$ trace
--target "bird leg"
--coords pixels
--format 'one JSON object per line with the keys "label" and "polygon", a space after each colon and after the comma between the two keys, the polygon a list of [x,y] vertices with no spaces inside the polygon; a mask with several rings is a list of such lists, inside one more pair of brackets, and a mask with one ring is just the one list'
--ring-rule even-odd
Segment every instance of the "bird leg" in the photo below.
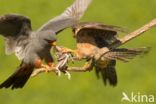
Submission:
{"label": "bird leg", "polygon": [[59,46],[56,45],[56,41],[50,43],[53,48],[55,52],[68,53],[74,53],[74,50],[70,49],[65,47]]}
{"label": "bird leg", "polygon": [[61,72],[58,67],[59,66],[56,66],[56,71],[55,69],[56,76],[57,74],[60,78],[61,75]]}
{"label": "bird leg", "polygon": [[93,68],[94,64],[94,60],[92,59],[90,59],[90,60],[86,62],[82,68],[86,70],[87,71],[91,71]]}
{"label": "bird leg", "polygon": [[43,64],[41,59],[37,58],[36,60],[35,58],[34,66],[35,64],[35,68],[44,68],[46,73],[47,71],[48,73],[49,67],[50,66]]}
{"label": "bird leg", "polygon": [[50,72],[52,67],[54,67],[54,64],[51,62],[47,64],[43,64],[41,59],[36,59],[35,62],[35,68],[38,68],[36,69],[41,68],[45,71],[43,72],[47,72],[46,73]]}
{"label": "bird leg", "polygon": [[[76,53],[75,50],[74,50],[67,48],[59,46],[55,46],[57,47],[54,47],[54,51],[56,54],[57,59],[60,60],[64,59],[65,57],[69,59],[73,62],[74,62],[74,54]],[[66,60],[66,62],[67,62],[67,61]]]}
{"label": "bird leg", "polygon": [[54,46],[54,51],[57,52],[64,54],[64,53],[69,55],[70,53],[71,56],[75,56],[77,54],[76,51],[65,47],[60,46],[56,46],[55,48]]}
{"label": "bird leg", "polygon": [[[67,55],[68,56],[66,57],[68,62],[69,57],[68,55],[74,55],[73,54],[76,56],[74,58],[71,56],[72,58],[70,59],[75,60],[79,60],[83,59],[83,55],[82,55],[76,50],[72,50],[68,48],[64,47],[61,49],[61,52]],[[90,71],[93,69],[94,63],[93,61],[95,60],[91,59],[88,61],[87,61],[83,67],[83,69]]]}
{"label": "bird leg", "polygon": [[75,53],[75,51],[71,49],[64,47],[61,49],[62,54],[63,53]]}
{"label": "bird leg", "polygon": [[59,52],[59,53],[68,55],[70,60],[73,62],[77,60],[78,61],[83,60],[81,59],[86,59],[86,57],[84,57],[84,55],[80,52],[78,51],[80,50],[75,49],[77,50],[73,50],[65,47],[60,46],[62,47],[59,46],[56,46],[54,50],[56,51],[54,52]]}
{"label": "bird leg", "polygon": [[[57,66],[56,67],[57,70],[60,70],[65,73],[66,76],[67,74],[69,80],[71,77],[70,73],[67,71],[68,66],[67,65],[67,64],[70,59],[73,63],[75,60],[79,60],[83,59],[83,55],[82,55],[76,50],[68,49],[70,48],[56,46],[54,49],[54,50],[56,53],[57,58],[58,62]],[[87,61],[83,67],[84,70],[88,71],[92,70],[94,65],[93,66],[93,62],[94,64],[93,59],[90,59],[88,62]]]}
{"label": "bird leg", "polygon": [[56,69],[61,71],[65,73],[65,76],[66,74],[69,80],[71,77],[70,73],[67,71],[68,66],[67,65],[69,58],[70,60],[70,54],[69,56],[66,52],[66,55],[64,52],[63,54],[59,54],[58,57],[57,61],[58,59],[58,65],[57,63]]}
{"label": "bird leg", "polygon": [[67,67],[68,60],[72,60],[73,62],[73,59],[71,54],[72,53],[68,52],[72,50],[69,49],[69,51],[68,50],[64,50],[64,48],[57,46],[53,48],[55,49],[54,50],[56,54],[56,56],[58,63],[56,66],[56,70],[58,70],[64,73],[65,73],[65,76],[66,74],[69,80],[71,77],[70,73],[67,71],[68,65]]}
{"label": "bird leg", "polygon": [[61,76],[61,72],[60,71],[53,63],[54,62],[49,62],[47,63],[49,67],[48,70],[49,68],[48,72],[51,71],[52,68],[56,67],[57,68],[53,71],[57,74],[55,75]]}
{"label": "bird leg", "polygon": [[51,67],[49,65],[41,64],[41,67],[39,67],[44,69],[46,73],[50,72]]}

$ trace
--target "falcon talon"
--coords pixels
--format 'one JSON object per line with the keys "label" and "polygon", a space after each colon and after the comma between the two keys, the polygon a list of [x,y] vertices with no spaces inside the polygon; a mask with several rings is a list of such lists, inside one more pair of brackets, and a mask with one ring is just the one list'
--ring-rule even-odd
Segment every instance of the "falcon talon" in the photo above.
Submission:
{"label": "falcon talon", "polygon": [[65,54],[64,61],[63,59],[61,63],[60,61],[60,66],[61,68],[67,64],[69,56],[68,54]]}
{"label": "falcon talon", "polygon": [[61,71],[58,69],[55,70],[56,75],[60,77],[61,75]]}
{"label": "falcon talon", "polygon": [[56,75],[60,77],[61,75],[61,73],[58,67],[56,67],[55,71]]}
{"label": "falcon talon", "polygon": [[65,74],[67,77],[69,81],[71,78],[71,74],[67,71],[65,71]]}
{"label": "falcon talon", "polygon": [[47,73],[49,73],[51,70],[50,66],[42,64],[41,67],[45,69],[43,70]]}
{"label": "falcon talon", "polygon": [[74,65],[74,59],[72,54],[68,54],[69,56],[69,58]]}
{"label": "falcon talon", "polygon": [[48,73],[52,70],[48,69],[44,72]]}

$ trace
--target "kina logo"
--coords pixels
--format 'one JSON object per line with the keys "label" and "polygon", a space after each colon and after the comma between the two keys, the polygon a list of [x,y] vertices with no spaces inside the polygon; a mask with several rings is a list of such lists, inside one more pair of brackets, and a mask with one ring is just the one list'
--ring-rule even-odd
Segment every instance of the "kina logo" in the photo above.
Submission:
{"label": "kina logo", "polygon": [[127,100],[127,102],[138,103],[143,103],[144,102],[149,103],[153,103],[155,98],[154,95],[149,94],[151,95],[142,94],[139,92],[137,93],[131,92],[129,95],[124,92],[122,92],[122,96],[121,100],[122,102],[126,102]]}

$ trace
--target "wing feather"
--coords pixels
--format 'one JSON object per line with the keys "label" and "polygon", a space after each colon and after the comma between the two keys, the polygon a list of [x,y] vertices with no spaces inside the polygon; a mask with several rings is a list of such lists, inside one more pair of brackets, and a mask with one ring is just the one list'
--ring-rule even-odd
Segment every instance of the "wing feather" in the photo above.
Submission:
{"label": "wing feather", "polygon": [[28,29],[31,30],[31,26],[30,19],[24,16],[19,15],[15,14],[5,14],[7,15],[0,16],[0,34],[4,36],[5,37],[12,37],[16,36],[20,33],[23,26],[26,25],[30,28]]}
{"label": "wing feather", "polygon": [[14,52],[16,47],[17,39],[23,35],[25,36],[26,35],[30,35],[28,34],[31,30],[32,32],[30,19],[24,16],[19,15],[15,14],[5,14],[7,15],[0,16],[0,34],[5,37],[6,51],[5,49],[6,54],[10,54]]}
{"label": "wing feather", "polygon": [[49,29],[55,31],[53,32],[57,33],[65,28],[70,27],[77,23],[77,22],[83,15],[87,8],[91,2],[93,0],[75,0],[75,2],[69,7],[60,15],[52,19],[42,26],[41,27],[38,31],[42,31],[49,30]]}
{"label": "wing feather", "polygon": [[[121,28],[116,26],[106,25],[104,25],[100,23],[90,22],[83,22],[85,23],[80,23],[74,26],[73,29],[73,30],[75,37],[82,37],[78,39],[80,39],[85,36],[88,35],[90,37],[92,37],[92,40],[93,38],[97,46],[101,48],[102,47],[108,46],[110,44],[117,40],[117,37],[116,36],[118,31],[125,31]],[[94,42],[89,42],[92,43]]]}

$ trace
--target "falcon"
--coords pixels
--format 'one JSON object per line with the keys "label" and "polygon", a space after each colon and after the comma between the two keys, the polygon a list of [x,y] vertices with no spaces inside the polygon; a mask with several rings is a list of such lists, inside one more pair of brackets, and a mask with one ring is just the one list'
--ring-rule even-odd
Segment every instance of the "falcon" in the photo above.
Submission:
{"label": "falcon", "polygon": [[[54,61],[50,52],[51,47],[57,46],[56,45],[56,34],[57,34],[64,29],[68,27],[70,27],[77,23],[77,22],[83,15],[85,11],[91,2],[93,0],[75,0],[75,2],[69,7],[60,15],[49,21],[42,26],[37,30],[33,31],[31,27],[31,22],[29,18],[21,15],[13,14],[8,14],[1,16],[0,17],[0,34],[5,38],[6,46],[6,54],[10,54],[14,53],[21,62],[21,63],[15,72],[7,79],[1,84],[0,83],[0,88],[7,88],[11,87],[11,89],[22,88],[30,77],[35,67],[36,68],[44,68],[46,72],[47,71],[52,67],[54,66]],[[60,73],[58,69],[55,73]],[[42,64],[44,60],[46,64]]]}
{"label": "falcon", "polygon": [[[99,79],[101,76],[105,85],[108,83],[113,86],[115,86],[117,83],[117,76],[115,68],[116,64],[116,60],[121,60],[119,61],[128,62],[130,58],[131,59],[138,55],[149,52],[148,51],[148,48],[146,47],[130,49],[124,48],[117,48],[113,49],[111,44],[115,45],[114,42],[115,44],[118,40],[117,35],[118,32],[124,32],[124,29],[121,28],[116,26],[104,25],[100,23],[92,22],[85,22],[81,23],[74,25],[72,29],[74,34],[74,38],[76,39],[77,47],[77,49],[75,50],[66,49],[65,53],[66,52],[68,52],[74,54],[76,60],[79,60],[86,59],[86,62],[87,61],[83,67],[85,70],[89,70],[89,71],[95,68],[96,74]],[[103,57],[96,61],[94,56],[98,53],[100,49],[104,48],[105,47],[106,47],[110,49],[110,51],[106,53]]]}

